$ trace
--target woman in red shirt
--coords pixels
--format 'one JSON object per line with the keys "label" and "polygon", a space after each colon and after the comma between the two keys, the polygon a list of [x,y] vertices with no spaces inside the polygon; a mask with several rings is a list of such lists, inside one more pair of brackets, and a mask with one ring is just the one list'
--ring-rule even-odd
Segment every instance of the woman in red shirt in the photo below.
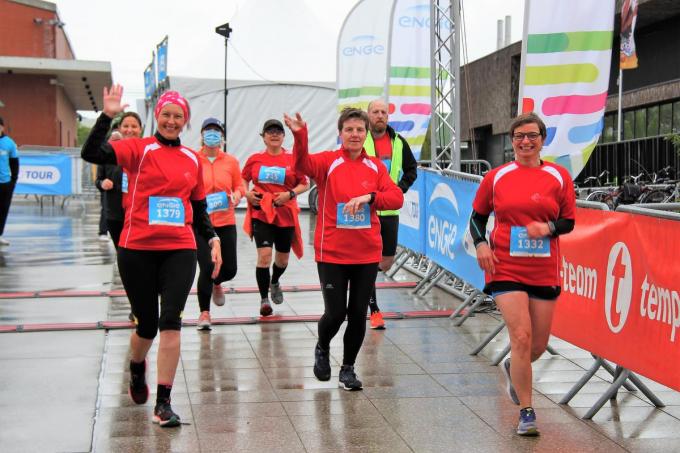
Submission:
{"label": "woman in red shirt", "polygon": [[355,360],[365,337],[367,309],[382,255],[382,243],[379,220],[375,210],[392,210],[402,208],[403,192],[391,179],[386,168],[378,158],[369,156],[363,148],[368,128],[368,115],[361,110],[348,107],[342,111],[338,121],[338,128],[342,144],[338,150],[309,154],[306,124],[298,112],[295,119],[285,115],[285,122],[294,134],[295,142],[294,148],[295,168],[315,180],[319,191],[319,211],[315,233],[315,256],[324,302],[324,313],[318,324],[318,342],[315,349],[314,373],[319,380],[328,381],[331,373],[329,357],[330,342],[347,317],[347,326],[344,336],[344,355],[339,377],[339,386],[346,390],[362,390],[362,385],[354,370]]}
{"label": "woman in red shirt", "polygon": [[222,150],[225,131],[223,124],[217,118],[207,118],[203,123],[201,129],[202,146],[198,154],[203,170],[203,179],[207,203],[207,211],[216,233],[220,238],[221,252],[223,263],[217,278],[212,278],[213,266],[209,245],[196,231],[198,264],[200,269],[197,285],[197,294],[201,312],[199,318],[197,328],[202,331],[211,329],[210,306],[211,293],[213,302],[218,306],[224,305],[225,297],[221,283],[233,279],[237,271],[237,241],[234,209],[238,205],[246,190],[241,175],[240,165],[236,158]]}
{"label": "woman in red shirt", "polygon": [[[180,418],[171,408],[170,397],[180,353],[181,316],[195,275],[196,263],[196,243],[192,225],[210,245],[214,265],[213,278],[218,275],[221,264],[220,244],[207,215],[201,164],[195,152],[181,145],[179,135],[189,120],[189,104],[178,93],[170,91],[160,96],[154,112],[159,129],[153,137],[127,139],[106,143],[106,134],[113,118],[127,107],[120,104],[124,89],[119,85],[113,85],[110,91],[104,88],[103,111],[91,131],[81,151],[82,158],[90,163],[119,165],[129,176],[129,201],[119,244],[117,259],[122,281],[131,304],[137,327],[131,335],[130,346],[131,352],[129,393],[136,404],[143,404],[148,400],[149,391],[146,381],[146,357],[156,335],[160,329],[160,340],[157,363],[158,385],[153,421],[165,427],[180,426]],[[162,301],[159,314],[159,294]]]}
{"label": "woman in red shirt", "polygon": [[[271,291],[271,301],[278,305],[284,301],[279,279],[286,269],[296,230],[298,209],[296,197],[309,189],[309,182],[305,176],[295,171],[291,153],[282,147],[284,136],[283,124],[279,120],[271,119],[265,122],[261,134],[266,147],[264,151],[251,155],[243,168],[242,176],[246,183],[253,182],[253,189],[246,192],[245,196],[248,202],[248,214],[244,228],[255,239],[257,251],[256,278],[261,298],[260,307],[260,316],[270,316],[273,312],[269,298]],[[276,250],[271,276],[268,268],[272,263],[272,250],[275,246]]]}
{"label": "woman in red shirt", "polygon": [[[547,133],[545,124],[536,114],[528,113],[515,118],[510,128],[515,160],[492,170],[486,174],[475,196],[470,223],[470,230],[476,249],[479,265],[485,272],[486,285],[485,291],[493,296],[505,320],[510,337],[512,361],[508,358],[502,364],[501,368],[506,377],[507,389],[510,398],[521,407],[517,434],[527,436],[537,435],[536,416],[532,406],[532,362],[540,357],[547,348],[555,302],[560,293],[559,262],[559,235],[568,233],[573,229],[575,216],[575,196],[573,182],[568,171],[561,166],[540,160],[540,152]],[[487,243],[486,224],[491,211],[495,217],[494,227]]]}

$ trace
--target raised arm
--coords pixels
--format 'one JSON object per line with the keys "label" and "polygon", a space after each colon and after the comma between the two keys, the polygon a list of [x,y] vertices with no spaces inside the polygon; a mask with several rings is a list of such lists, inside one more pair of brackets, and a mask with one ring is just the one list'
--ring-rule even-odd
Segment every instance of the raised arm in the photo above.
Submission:
{"label": "raised arm", "polygon": [[299,113],[295,113],[297,117],[293,118],[284,113],[284,122],[293,134],[294,140],[293,153],[296,171],[304,174],[316,180],[325,176],[325,167],[321,156],[310,156],[308,148],[308,134],[306,124]]}
{"label": "raised arm", "polygon": [[113,147],[106,140],[106,136],[110,128],[112,120],[115,116],[123,111],[128,104],[122,105],[121,101],[123,93],[123,87],[119,85],[113,85],[110,90],[104,87],[103,92],[103,113],[100,115],[87,138],[81,150],[81,157],[86,161],[97,164],[118,164]]}

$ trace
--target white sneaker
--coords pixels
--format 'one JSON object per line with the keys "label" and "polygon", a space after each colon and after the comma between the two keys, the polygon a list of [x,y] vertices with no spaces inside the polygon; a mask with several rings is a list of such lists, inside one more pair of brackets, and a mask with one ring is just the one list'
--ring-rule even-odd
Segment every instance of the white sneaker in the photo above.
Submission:
{"label": "white sneaker", "polygon": [[211,320],[210,313],[207,311],[203,311],[202,313],[201,311],[197,324],[197,330],[211,330]]}
{"label": "white sneaker", "polygon": [[0,238],[0,246],[9,246],[10,244],[10,242],[5,239],[1,237]]}
{"label": "white sneaker", "polygon": [[217,306],[223,306],[225,303],[225,296],[223,288],[219,285],[214,285],[213,288],[212,295],[212,299],[213,303]]}
{"label": "white sneaker", "polygon": [[109,240],[108,236],[104,234],[105,235],[100,235],[99,234],[98,239],[103,242],[108,242]]}

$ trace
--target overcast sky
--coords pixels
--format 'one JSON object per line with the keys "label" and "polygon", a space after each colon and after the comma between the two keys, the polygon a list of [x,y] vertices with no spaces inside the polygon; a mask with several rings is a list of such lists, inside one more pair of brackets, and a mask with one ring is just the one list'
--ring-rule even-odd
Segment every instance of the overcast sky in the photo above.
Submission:
{"label": "overcast sky", "polygon": [[[143,97],[143,71],[150,61],[152,52],[165,35],[169,36],[168,67],[169,75],[212,78],[222,78],[224,74],[224,39],[214,32],[215,27],[228,21],[233,29],[228,52],[228,78],[282,81],[335,81],[336,42],[343,20],[358,0],[121,0],[113,2],[89,0],[56,0],[57,7],[77,59],[111,61],[114,81],[124,85],[126,92],[125,101],[135,106],[134,100]],[[496,46],[496,21],[512,15],[512,41],[521,40],[524,0],[463,0],[467,30],[468,54],[471,61],[494,51]]]}

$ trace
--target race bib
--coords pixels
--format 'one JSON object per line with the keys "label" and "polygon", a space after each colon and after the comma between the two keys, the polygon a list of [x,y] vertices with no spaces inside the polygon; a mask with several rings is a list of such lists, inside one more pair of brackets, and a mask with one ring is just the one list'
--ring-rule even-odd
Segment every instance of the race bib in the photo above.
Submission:
{"label": "race bib", "polygon": [[391,166],[392,160],[388,158],[385,158],[381,159],[382,162],[385,166],[389,175],[390,171],[391,173]]}
{"label": "race bib", "polygon": [[207,211],[209,215],[215,212],[224,211],[228,210],[229,206],[229,200],[227,196],[226,192],[222,191],[223,192],[219,192],[208,194],[206,198],[207,204]]}
{"label": "race bib", "polygon": [[352,229],[366,229],[371,227],[370,208],[368,204],[364,204],[360,210],[353,215],[343,212],[346,203],[337,203],[337,215],[336,226],[337,228]]}
{"label": "race bib", "polygon": [[127,173],[123,172],[122,174],[121,185],[121,191],[124,193],[128,193],[128,178]]}
{"label": "race bib", "polygon": [[258,180],[260,183],[264,183],[275,184],[283,185],[285,180],[285,175],[286,169],[283,167],[277,167],[261,166],[259,171]]}
{"label": "race bib", "polygon": [[184,207],[181,199],[177,197],[149,197],[149,225],[161,225],[183,227],[185,224],[185,218]]}
{"label": "race bib", "polygon": [[523,257],[550,257],[550,240],[548,237],[536,238],[528,238],[527,227],[512,226],[511,229],[510,252],[510,256]]}

